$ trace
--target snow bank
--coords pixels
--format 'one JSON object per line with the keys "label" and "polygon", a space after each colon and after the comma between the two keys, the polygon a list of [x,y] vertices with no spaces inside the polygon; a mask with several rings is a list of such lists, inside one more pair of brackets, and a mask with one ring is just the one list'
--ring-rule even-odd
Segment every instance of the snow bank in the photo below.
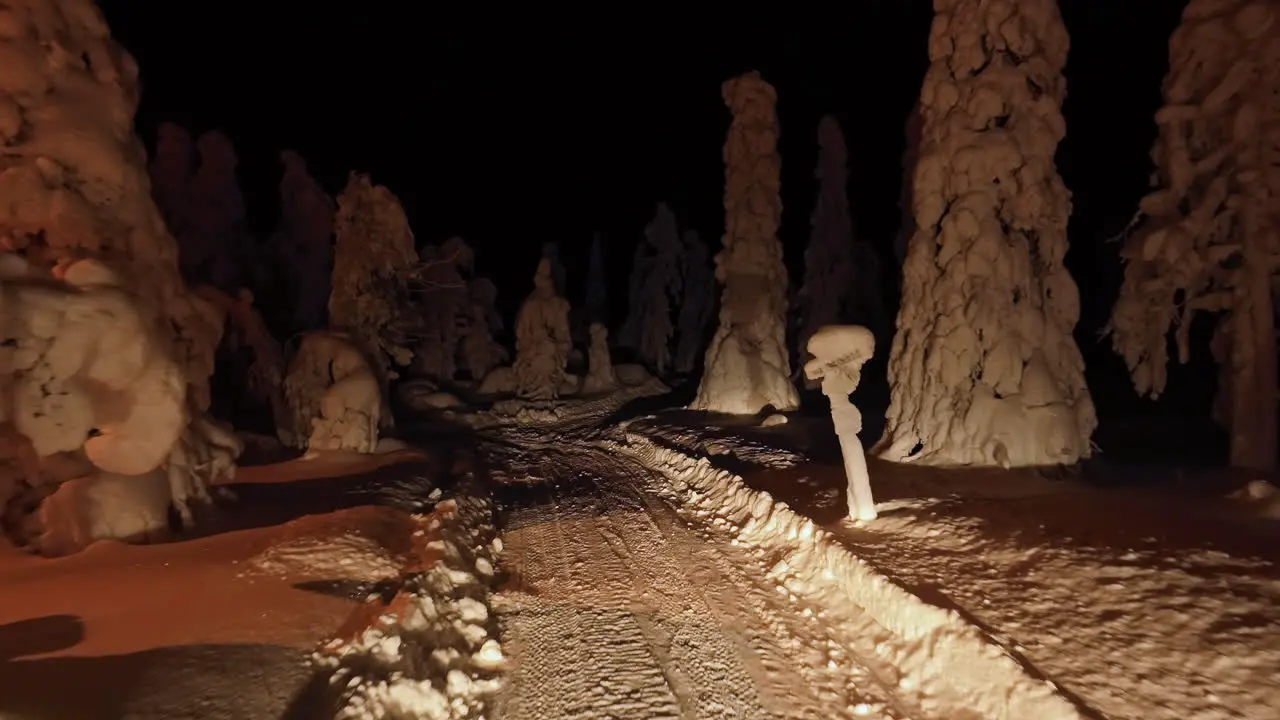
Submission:
{"label": "snow bank", "polygon": [[897,686],[897,694],[917,706],[925,717],[1035,718],[1042,720],[1083,716],[1051,683],[1035,680],[1015,661],[957,613],[929,605],[892,582],[841,546],[831,535],[765,493],[748,489],[741,478],[675,451],[660,448],[644,438],[627,432],[624,442],[604,441],[605,446],[629,455],[666,476],[683,502],[719,518],[714,524],[737,533],[737,541],[772,549],[772,576],[778,580],[779,591],[811,600],[849,645],[851,651],[885,670],[881,681]]}
{"label": "snow bank", "polygon": [[414,516],[421,526],[414,538],[421,566],[412,566],[404,588],[382,616],[352,640],[334,639],[313,656],[318,666],[334,671],[329,683],[341,696],[335,717],[341,720],[392,718],[425,718],[437,720],[484,717],[487,701],[501,686],[497,675],[504,661],[490,612],[490,598],[497,553],[502,549],[493,524],[491,504],[472,481],[464,480],[457,499],[440,503],[429,517]]}

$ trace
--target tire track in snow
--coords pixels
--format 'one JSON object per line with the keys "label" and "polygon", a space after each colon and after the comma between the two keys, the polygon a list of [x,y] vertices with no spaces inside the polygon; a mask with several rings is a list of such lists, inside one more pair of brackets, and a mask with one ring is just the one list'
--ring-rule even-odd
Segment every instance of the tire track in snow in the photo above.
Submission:
{"label": "tire track in snow", "polygon": [[841,654],[823,631],[817,615],[788,600],[760,570],[761,560],[707,528],[690,528],[669,505],[645,489],[651,472],[633,461],[563,434],[554,447],[541,440],[518,438],[514,446],[489,446],[499,475],[509,467],[513,480],[540,479],[538,484],[509,488],[503,559],[515,582],[494,599],[505,645],[512,658],[505,695],[498,703],[499,718],[824,718],[853,716],[852,706],[864,701],[865,687],[875,685],[869,673],[837,661]]}

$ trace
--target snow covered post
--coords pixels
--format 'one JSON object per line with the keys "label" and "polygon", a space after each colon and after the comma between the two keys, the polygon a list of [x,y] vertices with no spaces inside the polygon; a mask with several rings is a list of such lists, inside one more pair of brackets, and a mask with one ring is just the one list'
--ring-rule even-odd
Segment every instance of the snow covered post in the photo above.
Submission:
{"label": "snow covered post", "polygon": [[875,451],[886,459],[940,465],[1031,466],[1070,464],[1089,456],[1096,417],[1072,331],[1079,315],[1079,293],[1063,262],[1071,198],[1054,166],[1054,151],[1066,131],[1060,108],[1066,90],[1062,72],[1069,41],[1054,0],[991,3],[984,0],[937,0],[929,45],[930,61],[920,100],[922,132],[911,197],[916,227],[904,264],[902,302],[890,358],[891,401],[885,434]]}
{"label": "snow covered post", "polygon": [[1113,346],[1125,359],[1138,392],[1156,397],[1165,389],[1168,362],[1167,337],[1174,327],[1181,361],[1189,359],[1189,331],[1195,312],[1222,313],[1214,343],[1220,365],[1218,418],[1230,432],[1231,465],[1272,471],[1277,465],[1277,366],[1273,289],[1280,256],[1276,209],[1280,194],[1280,18],[1276,3],[1253,0],[1191,0],[1169,45],[1170,69],[1164,84],[1165,105],[1156,115],[1159,132],[1152,156],[1157,166],[1153,181],[1157,189],[1143,199],[1122,253],[1126,263],[1125,278],[1109,327]]}
{"label": "snow covered post", "polygon": [[790,379],[790,362],[786,347],[787,277],[777,232],[781,217],[780,182],[780,158],[776,148],[779,130],[775,108],[777,92],[754,71],[723,83],[722,96],[734,115],[724,148],[726,179],[724,198],[726,226],[722,250],[716,257],[716,276],[722,286],[720,325],[707,351],[704,374],[691,409],[738,414],[755,414],[768,405],[781,412],[798,408],[799,397]]}
{"label": "snow covered post", "polygon": [[551,260],[544,257],[540,260],[534,279],[535,289],[522,304],[516,319],[516,360],[513,367],[517,397],[528,400],[555,400],[559,394],[571,345],[568,320],[569,306],[567,301],[556,293]]}
{"label": "snow covered post", "polygon": [[877,516],[863,447],[858,436],[862,428],[862,416],[849,397],[860,381],[861,368],[874,354],[875,336],[864,327],[849,325],[829,325],[816,330],[807,342],[806,351],[813,357],[804,366],[805,377],[811,380],[820,380],[823,392],[830,402],[833,422],[841,449],[848,481],[847,496],[850,517],[863,521],[873,520]]}

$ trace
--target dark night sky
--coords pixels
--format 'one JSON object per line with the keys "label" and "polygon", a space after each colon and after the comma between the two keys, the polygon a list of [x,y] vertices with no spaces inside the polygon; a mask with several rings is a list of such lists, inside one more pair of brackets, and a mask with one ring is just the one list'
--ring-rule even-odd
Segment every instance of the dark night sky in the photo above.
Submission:
{"label": "dark night sky", "polygon": [[[140,3],[135,0],[104,0],[101,4],[116,37],[138,58],[145,87],[138,128],[149,145],[159,120],[175,120],[197,131],[219,127],[236,142],[253,226],[263,232],[274,226],[278,150],[290,146],[304,155],[323,184],[336,193],[352,169],[369,172],[401,197],[420,243],[462,234],[477,248],[479,271],[497,278],[509,304],[524,295],[542,241],[560,240],[571,274],[584,269],[591,232],[605,232],[608,262],[623,284],[633,246],[658,201],[669,201],[682,222],[716,243],[722,230],[722,141],[730,118],[718,94],[723,79],[756,68],[779,90],[783,164],[783,239],[790,259],[802,256],[813,199],[816,122],[824,112],[837,115],[849,141],[854,225],[889,258],[898,225],[904,121],[921,88],[932,10],[927,0],[866,0],[835,15],[793,12],[716,25],[711,10],[631,17],[622,9],[598,16],[446,18],[396,1],[370,0],[355,4],[296,2]],[[1068,65],[1067,138],[1058,152],[1058,165],[1074,196],[1070,264],[1080,285],[1084,309],[1079,335],[1099,405],[1135,406],[1119,361],[1095,337],[1116,294],[1121,271],[1114,245],[1102,241],[1123,228],[1144,191],[1169,35],[1176,26],[1184,0],[1064,0],[1061,6],[1073,43]],[[1203,414],[1210,387],[1186,381],[1170,400]]]}

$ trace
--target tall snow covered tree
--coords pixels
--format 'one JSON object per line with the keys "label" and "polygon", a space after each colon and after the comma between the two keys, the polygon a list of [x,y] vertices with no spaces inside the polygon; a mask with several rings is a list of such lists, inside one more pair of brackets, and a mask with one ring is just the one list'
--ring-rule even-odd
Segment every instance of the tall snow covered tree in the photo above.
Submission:
{"label": "tall snow covered tree", "polygon": [[704,346],[708,326],[714,315],[716,296],[715,274],[711,263],[709,250],[696,231],[688,228],[684,233],[683,269],[684,291],[677,322],[678,336],[677,348],[674,358],[674,370],[683,374],[694,370],[698,356]]}
{"label": "tall snow covered tree", "polygon": [[1190,0],[1169,46],[1170,69],[1164,83],[1164,105],[1155,117],[1160,131],[1152,155],[1157,168],[1152,180],[1157,189],[1143,199],[1124,246],[1125,278],[1109,327],[1114,348],[1126,359],[1136,390],[1156,398],[1166,387],[1169,331],[1175,329],[1181,362],[1189,358],[1188,333],[1195,312],[1221,313],[1214,344],[1221,354],[1218,418],[1230,431],[1232,465],[1269,470],[1277,466],[1277,372],[1274,293],[1276,269],[1280,267],[1280,58],[1280,10],[1275,3],[1257,0]]}
{"label": "tall snow covered tree", "polygon": [[664,202],[657,207],[654,218],[645,229],[645,256],[636,262],[640,272],[635,295],[630,299],[631,313],[624,328],[624,336],[637,353],[640,360],[661,376],[670,369],[671,361],[670,341],[673,334],[672,303],[679,303],[682,287],[682,246],[674,213]]}
{"label": "tall snow covered tree", "polygon": [[593,238],[590,250],[585,303],[588,324],[593,323],[600,323],[608,327],[609,310],[608,303],[607,279],[604,261],[601,235],[597,232]]}
{"label": "tall snow covered tree", "polygon": [[815,175],[819,180],[819,193],[811,219],[812,230],[809,244],[805,254],[805,273],[796,308],[800,323],[797,341],[798,357],[804,358],[808,340],[821,326],[839,323],[846,319],[859,280],[853,264],[853,234],[847,196],[847,154],[845,142],[838,122],[831,115],[821,118],[818,131],[819,155]]}
{"label": "tall snow covered tree", "polygon": [[790,361],[786,347],[787,275],[777,234],[781,217],[779,136],[775,89],[754,72],[724,82],[721,96],[734,114],[723,151],[726,176],[724,199],[726,226],[723,247],[716,260],[716,277],[721,282],[720,324],[707,351],[704,374],[691,409],[750,415],[770,406],[779,411],[796,409],[800,398],[790,380]]}
{"label": "tall snow covered tree", "polygon": [[885,433],[876,451],[887,459],[931,464],[1024,466],[1068,464],[1088,456],[1096,417],[1083,375],[1084,364],[1072,334],[1079,312],[1078,289],[1063,264],[1071,199],[1053,164],[1054,152],[1066,129],[1060,108],[1066,90],[1062,73],[1070,43],[1054,0],[991,3],[984,0],[937,0],[929,44],[930,61],[920,100],[922,133],[911,198],[916,226],[905,260],[901,307],[890,359],[891,400]]}

